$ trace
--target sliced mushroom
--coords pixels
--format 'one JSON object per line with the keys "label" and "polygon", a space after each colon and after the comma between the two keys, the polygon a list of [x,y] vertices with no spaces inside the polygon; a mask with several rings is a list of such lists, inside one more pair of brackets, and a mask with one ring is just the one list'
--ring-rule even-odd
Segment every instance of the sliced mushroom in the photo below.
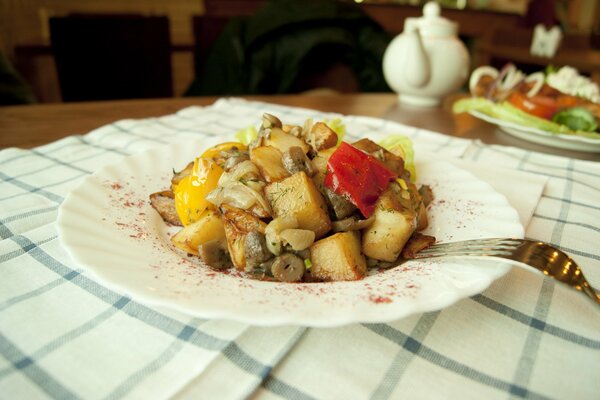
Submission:
{"label": "sliced mushroom", "polygon": [[257,133],[257,137],[249,146],[250,150],[263,145],[264,139],[268,139],[271,135],[271,131],[273,128],[277,128],[281,129],[283,125],[281,121],[275,116],[271,114],[264,113],[262,117],[262,122],[260,127]]}
{"label": "sliced mushroom", "polygon": [[246,263],[246,271],[250,272],[264,262],[273,257],[273,256],[266,246],[265,236],[259,232],[253,231],[247,234],[244,239],[244,252]]}
{"label": "sliced mushroom", "polygon": [[327,188],[324,188],[324,191],[329,202],[334,212],[336,219],[340,220],[349,217],[357,211],[357,207],[344,197],[337,194]]}
{"label": "sliced mushroom", "polygon": [[281,282],[297,282],[301,280],[303,275],[304,275],[305,269],[304,261],[297,256],[290,253],[284,253],[277,257],[272,265],[272,272],[274,277]]}
{"label": "sliced mushroom", "polygon": [[316,172],[311,162],[308,158],[304,152],[301,147],[295,146],[291,146],[287,151],[283,152],[282,157],[282,162],[285,169],[292,175],[299,172],[305,172],[308,176],[312,176]]}
{"label": "sliced mushroom", "polygon": [[360,230],[368,227],[372,224],[376,217],[372,216],[370,218],[361,220],[355,217],[349,217],[342,220],[332,222],[332,231],[334,232],[351,231]]}
{"label": "sliced mushroom", "polygon": [[275,258],[272,258],[254,267],[249,271],[248,271],[252,279],[263,280],[268,279],[273,277],[271,270],[271,267],[275,260]]}
{"label": "sliced mushroom", "polygon": [[224,243],[220,240],[212,240],[202,244],[198,246],[198,254],[202,261],[212,268],[221,270],[222,269],[227,269],[232,267],[231,259],[228,252],[224,246]]}
{"label": "sliced mushroom", "polygon": [[160,215],[162,219],[166,222],[176,226],[183,226],[176,210],[174,198],[174,193],[171,191],[162,191],[150,195],[150,201],[152,206]]}
{"label": "sliced mushroom", "polygon": [[418,233],[414,233],[410,238],[403,249],[401,255],[402,258],[407,259],[413,259],[417,253],[421,251],[426,249],[435,243],[436,240],[435,237]]}
{"label": "sliced mushroom", "polygon": [[310,250],[309,248],[298,251],[293,251],[294,255],[295,254],[303,260],[308,259],[310,259]]}
{"label": "sliced mushroom", "polygon": [[422,185],[418,190],[419,194],[421,195],[422,199],[424,205],[427,206],[433,201],[433,192],[430,186],[426,185]]}
{"label": "sliced mushroom", "polygon": [[264,113],[262,117],[262,128],[268,129],[269,128],[277,127],[278,128],[282,128],[283,124],[279,118],[273,115],[268,113]]}
{"label": "sliced mushroom", "polygon": [[229,156],[223,166],[225,171],[229,171],[244,161],[246,161],[250,159],[249,154],[247,153],[240,153],[233,155]]}
{"label": "sliced mushroom", "polygon": [[404,162],[403,158],[387,150],[371,140],[366,138],[364,138],[352,143],[353,146],[370,154],[374,156],[383,162],[386,166],[388,168],[400,176],[402,176],[405,172],[404,166]]}

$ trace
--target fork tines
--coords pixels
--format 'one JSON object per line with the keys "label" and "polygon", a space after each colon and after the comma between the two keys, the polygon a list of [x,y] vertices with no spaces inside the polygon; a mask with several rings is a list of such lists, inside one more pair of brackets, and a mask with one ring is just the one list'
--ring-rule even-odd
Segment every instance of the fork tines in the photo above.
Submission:
{"label": "fork tines", "polygon": [[487,239],[478,239],[456,242],[448,242],[435,244],[424,250],[416,254],[415,258],[422,258],[448,256],[493,256],[510,255],[512,251],[522,243],[520,240],[507,238],[491,238]]}

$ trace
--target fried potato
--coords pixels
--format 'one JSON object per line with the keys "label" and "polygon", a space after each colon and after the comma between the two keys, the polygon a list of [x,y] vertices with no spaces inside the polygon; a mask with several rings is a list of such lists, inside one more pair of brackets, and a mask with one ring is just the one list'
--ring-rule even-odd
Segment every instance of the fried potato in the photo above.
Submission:
{"label": "fried potato", "polygon": [[250,157],[251,161],[257,166],[261,174],[267,183],[278,181],[287,177],[290,175],[283,165],[282,160],[282,152],[277,148],[270,146],[260,146],[251,150]]}
{"label": "fried potato", "polygon": [[310,271],[311,275],[314,279],[328,281],[355,280],[363,278],[366,272],[366,261],[364,256],[361,252],[361,246],[359,235],[355,232],[340,232],[322,239],[314,243],[310,248],[310,257],[312,266]]}
{"label": "fried potato", "polygon": [[178,248],[190,254],[198,255],[198,246],[212,240],[225,241],[225,231],[221,218],[216,211],[206,209],[197,221],[188,225],[175,234],[171,239],[172,244]]}
{"label": "fried potato", "polygon": [[362,245],[362,251],[367,256],[379,260],[391,262],[397,259],[405,244],[417,228],[417,212],[407,206],[410,202],[402,202],[401,189],[397,184],[390,184],[388,188],[378,199],[374,213],[375,220],[369,227],[363,230]]}
{"label": "fried potato", "polygon": [[296,146],[301,147],[305,154],[310,150],[309,146],[305,141],[294,136],[286,133],[281,129],[276,127],[271,129],[269,136],[264,141],[264,145],[269,146],[275,147],[282,153],[288,150],[292,147]]}
{"label": "fried potato", "polygon": [[316,152],[333,147],[337,144],[338,140],[338,136],[326,123],[322,122],[316,122],[311,128],[307,134],[305,138],[306,142],[310,144]]}
{"label": "fried potato", "polygon": [[299,172],[289,177],[270,184],[265,187],[265,195],[270,204],[273,211],[274,217],[279,217],[292,216],[296,218],[299,229],[306,229],[314,231],[317,239],[326,234],[331,229],[331,221],[328,215],[325,201],[323,197],[316,187],[314,182],[303,172]]}

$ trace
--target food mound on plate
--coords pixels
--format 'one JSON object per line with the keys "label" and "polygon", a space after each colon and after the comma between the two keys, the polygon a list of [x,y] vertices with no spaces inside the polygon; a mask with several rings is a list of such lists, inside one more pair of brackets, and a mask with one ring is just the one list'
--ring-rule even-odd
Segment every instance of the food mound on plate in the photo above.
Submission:
{"label": "food mound on plate", "polygon": [[489,66],[478,67],[470,76],[469,88],[473,98],[458,101],[454,107],[455,112],[478,111],[500,119],[552,132],[578,135],[599,138],[598,128],[600,124],[600,91],[598,85],[586,77],[581,75],[573,68],[566,66],[557,70],[550,68],[545,72],[537,72],[526,76],[512,64],[507,64],[501,71]]}
{"label": "food mound on plate", "polygon": [[405,166],[404,155],[413,156],[405,137],[386,138],[387,149],[368,139],[362,139],[352,144],[341,141],[329,123],[306,121],[303,126],[284,125],[276,116],[264,114],[261,125],[252,141],[223,143],[209,149],[172,177],[170,189],[150,195],[152,205],[166,222],[184,227],[171,238],[173,245],[191,255],[197,256],[207,265],[218,270],[235,268],[257,279],[294,282],[357,280],[364,277],[368,268],[385,268],[398,259],[401,253],[407,258],[436,241],[433,237],[415,233],[427,227],[426,207],[433,196],[428,186],[415,187],[412,161]]}

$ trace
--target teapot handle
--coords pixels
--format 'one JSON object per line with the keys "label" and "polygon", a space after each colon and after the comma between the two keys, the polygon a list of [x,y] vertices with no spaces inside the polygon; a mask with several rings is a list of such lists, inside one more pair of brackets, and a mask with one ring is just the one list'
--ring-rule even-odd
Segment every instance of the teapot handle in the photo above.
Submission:
{"label": "teapot handle", "polygon": [[431,70],[429,56],[424,47],[420,33],[417,28],[413,28],[405,32],[405,43],[404,65],[403,65],[406,83],[417,88],[425,86],[429,81],[431,77]]}

